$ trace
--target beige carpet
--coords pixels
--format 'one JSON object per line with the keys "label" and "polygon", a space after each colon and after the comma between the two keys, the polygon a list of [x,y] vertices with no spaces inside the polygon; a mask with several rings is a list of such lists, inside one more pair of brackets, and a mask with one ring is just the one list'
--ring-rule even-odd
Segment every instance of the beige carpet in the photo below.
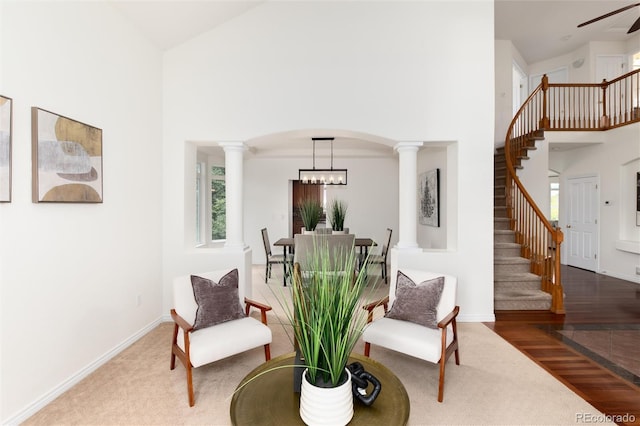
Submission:
{"label": "beige carpet", "polygon": [[[474,323],[459,323],[461,366],[456,366],[453,357],[448,361],[447,368],[444,403],[437,403],[438,366],[376,347],[372,348],[371,356],[391,369],[405,385],[411,401],[410,425],[442,424],[531,425],[574,425],[581,422],[578,416],[602,416],[598,411],[482,324]],[[169,370],[170,345],[172,324],[163,323],[101,368],[23,423],[29,425],[228,425],[230,400],[236,386],[246,374],[264,361],[263,349],[259,348],[194,370],[195,408],[188,407],[185,372],[180,363],[173,372]],[[292,348],[286,333],[275,314],[269,314],[269,320],[274,336],[271,352],[273,357],[290,352]],[[267,286],[258,277],[254,282],[254,298],[269,301],[275,308],[279,308]],[[281,280],[275,277],[269,282],[273,289],[281,289]],[[363,346],[361,342],[356,351],[361,354]]]}

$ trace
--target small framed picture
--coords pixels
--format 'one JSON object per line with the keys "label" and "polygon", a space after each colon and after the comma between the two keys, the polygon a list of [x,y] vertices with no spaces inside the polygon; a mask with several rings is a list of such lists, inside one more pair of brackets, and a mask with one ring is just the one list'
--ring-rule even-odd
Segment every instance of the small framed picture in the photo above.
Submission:
{"label": "small framed picture", "polygon": [[439,169],[435,169],[421,174],[419,184],[419,222],[423,225],[438,227],[440,226],[439,216]]}

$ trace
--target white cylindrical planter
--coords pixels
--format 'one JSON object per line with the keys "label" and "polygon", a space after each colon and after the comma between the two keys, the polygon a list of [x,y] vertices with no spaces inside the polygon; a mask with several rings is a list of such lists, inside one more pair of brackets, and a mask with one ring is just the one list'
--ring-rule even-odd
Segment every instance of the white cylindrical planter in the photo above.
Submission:
{"label": "white cylindrical planter", "polygon": [[309,426],[336,426],[347,425],[353,417],[353,398],[350,371],[346,370],[348,376],[346,382],[334,388],[323,388],[312,385],[306,378],[307,370],[305,370],[302,379],[300,397],[300,415],[305,424]]}

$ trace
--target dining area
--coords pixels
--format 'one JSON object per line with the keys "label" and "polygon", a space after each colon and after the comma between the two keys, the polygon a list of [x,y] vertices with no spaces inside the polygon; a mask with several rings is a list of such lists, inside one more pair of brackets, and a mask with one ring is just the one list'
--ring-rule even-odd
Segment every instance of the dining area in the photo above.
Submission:
{"label": "dining area", "polygon": [[[380,269],[381,279],[388,283],[387,273],[388,250],[392,233],[391,227],[386,229],[385,240],[379,250],[379,244],[373,238],[365,236],[359,236],[342,232],[334,234],[330,229],[324,228],[313,233],[298,234],[279,238],[273,242],[273,250],[271,246],[267,228],[261,230],[266,259],[265,272],[265,284],[272,275],[272,265],[282,265],[282,282],[285,287],[290,281],[294,263],[306,266],[314,258],[313,253],[321,247],[325,249],[335,257],[352,255],[356,257],[359,272],[368,273],[371,267],[378,265]],[[334,263],[339,264],[335,259],[331,259]]]}

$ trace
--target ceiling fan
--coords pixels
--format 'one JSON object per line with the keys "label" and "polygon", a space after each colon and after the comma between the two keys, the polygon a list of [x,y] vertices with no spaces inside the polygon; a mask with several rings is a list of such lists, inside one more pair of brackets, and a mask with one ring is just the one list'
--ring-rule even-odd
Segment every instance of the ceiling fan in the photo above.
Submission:
{"label": "ceiling fan", "polygon": [[[580,24],[577,27],[579,28],[620,13],[627,10],[640,5],[640,3],[635,3],[613,11]],[[629,29],[626,34],[632,33],[640,29],[640,19],[639,17]]]}

